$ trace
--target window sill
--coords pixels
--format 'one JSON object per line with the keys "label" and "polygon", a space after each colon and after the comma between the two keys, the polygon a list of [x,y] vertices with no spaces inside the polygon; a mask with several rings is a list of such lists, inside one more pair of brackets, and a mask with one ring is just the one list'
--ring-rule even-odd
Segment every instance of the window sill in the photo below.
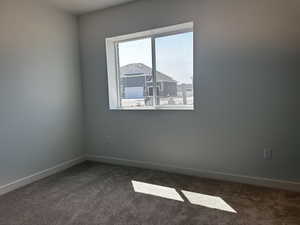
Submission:
{"label": "window sill", "polygon": [[124,111],[161,111],[159,110],[164,111],[192,111],[194,110],[194,106],[161,106],[159,107],[133,107],[123,108],[125,107],[119,108],[115,108],[109,110]]}

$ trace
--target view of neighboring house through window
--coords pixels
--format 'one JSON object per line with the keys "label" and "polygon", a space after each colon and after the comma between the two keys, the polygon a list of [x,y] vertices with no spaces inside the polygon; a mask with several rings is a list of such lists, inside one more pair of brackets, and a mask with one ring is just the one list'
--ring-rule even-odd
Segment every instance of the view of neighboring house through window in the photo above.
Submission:
{"label": "view of neighboring house through window", "polygon": [[143,39],[119,43],[118,47],[119,53],[119,83],[120,103],[121,107],[138,107],[153,106],[153,99],[149,92],[149,87],[152,86],[153,79],[152,78],[152,64],[151,41],[150,37],[145,39]]}
{"label": "view of neighboring house through window", "polygon": [[[177,26],[172,26],[172,29],[166,28],[158,29],[149,33],[142,34],[135,36],[128,35],[119,40],[112,38],[111,42],[107,41],[107,44],[113,44],[114,48],[107,46],[108,62],[109,65],[110,49],[114,49],[114,54],[111,50],[111,54],[115,59],[115,64],[112,68],[115,66],[116,75],[116,88],[112,87],[115,83],[111,76],[113,76],[113,72],[109,73],[109,84],[110,94],[116,97],[110,96],[110,100],[117,97],[116,107],[110,104],[111,108],[123,109],[193,109],[194,104],[193,87],[193,31],[190,23],[188,28],[180,26],[176,31]],[[117,94],[111,92],[117,88]]]}

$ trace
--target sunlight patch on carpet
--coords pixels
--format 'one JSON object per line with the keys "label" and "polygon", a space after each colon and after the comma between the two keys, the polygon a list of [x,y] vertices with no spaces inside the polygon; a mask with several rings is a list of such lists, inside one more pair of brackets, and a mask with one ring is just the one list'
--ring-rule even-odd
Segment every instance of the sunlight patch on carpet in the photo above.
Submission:
{"label": "sunlight patch on carpet", "polygon": [[174,188],[167,187],[163,186],[146,183],[132,180],[132,184],[135,192],[151,195],[152,195],[164,198],[169,199],[180,201],[184,201],[182,198]]}
{"label": "sunlight patch on carpet", "polygon": [[213,196],[187,191],[182,190],[182,192],[192,205],[193,204],[198,205],[210,208],[216,209],[233,213],[237,213],[234,209],[221,198],[217,196]]}

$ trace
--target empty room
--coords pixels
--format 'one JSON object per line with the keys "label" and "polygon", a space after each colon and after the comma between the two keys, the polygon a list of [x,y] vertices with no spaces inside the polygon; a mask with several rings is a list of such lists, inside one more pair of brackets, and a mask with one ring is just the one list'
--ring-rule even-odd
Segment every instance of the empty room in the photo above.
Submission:
{"label": "empty room", "polygon": [[300,0],[295,0],[0,0],[0,225],[300,225]]}

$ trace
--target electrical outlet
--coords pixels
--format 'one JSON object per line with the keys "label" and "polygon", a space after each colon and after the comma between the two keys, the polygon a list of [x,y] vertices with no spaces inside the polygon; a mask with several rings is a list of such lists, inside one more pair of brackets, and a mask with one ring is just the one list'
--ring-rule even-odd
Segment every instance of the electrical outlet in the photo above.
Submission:
{"label": "electrical outlet", "polygon": [[265,148],[264,151],[264,159],[267,160],[271,160],[272,158],[272,149],[268,148]]}

